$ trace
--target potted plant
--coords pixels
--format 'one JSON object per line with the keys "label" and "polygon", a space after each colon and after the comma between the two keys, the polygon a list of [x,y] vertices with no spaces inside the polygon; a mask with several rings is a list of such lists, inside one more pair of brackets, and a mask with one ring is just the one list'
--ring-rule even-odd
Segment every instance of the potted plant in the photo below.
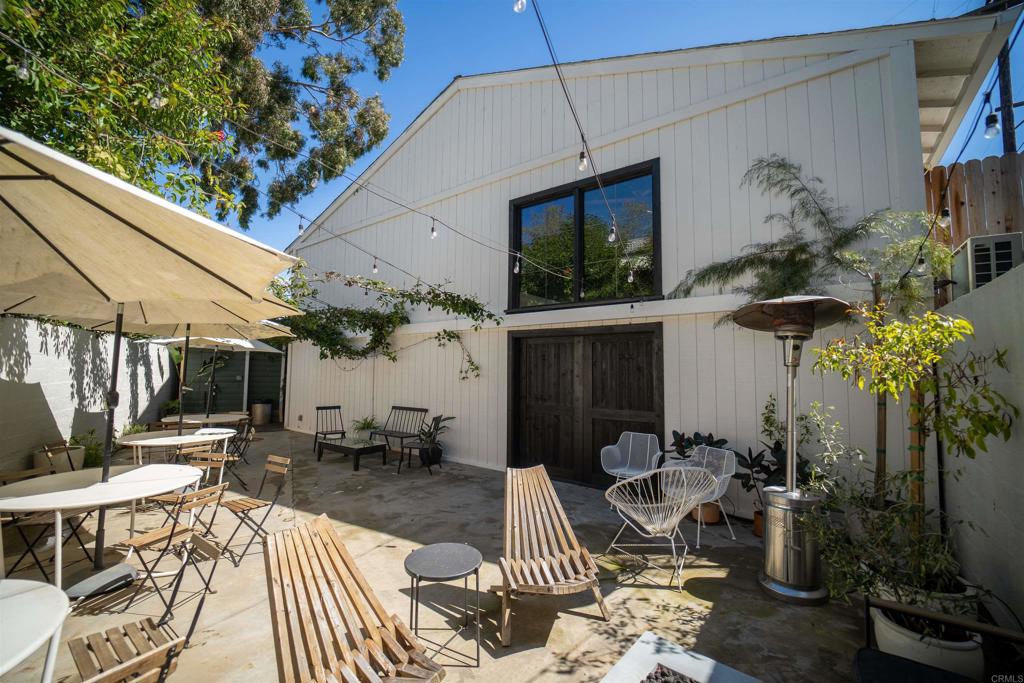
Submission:
{"label": "potted plant", "polygon": [[101,439],[97,437],[95,428],[78,435],[73,435],[68,442],[70,446],[81,446],[84,450],[83,467],[100,467],[103,463],[103,443]]}
{"label": "potted plant", "polygon": [[[879,492],[877,476],[871,489],[842,476],[823,476],[820,481],[831,482],[832,491],[824,507],[843,510],[845,517],[856,521],[856,525],[839,526],[819,516],[819,534],[833,596],[853,591],[954,614],[972,614],[977,608],[977,593],[961,580],[951,541],[952,524],[925,505],[925,447],[930,434],[939,436],[950,455],[974,459],[992,437],[1010,438],[1011,423],[1019,417],[1019,410],[992,386],[987,376],[992,369],[1006,369],[1005,352],[954,354],[956,344],[973,335],[973,328],[967,320],[929,311],[900,320],[887,320],[883,309],[862,307],[859,312],[865,330],[851,340],[837,338],[819,350],[815,370],[837,372],[861,389],[899,401],[908,394],[908,422],[910,426],[909,470],[887,475]],[[978,678],[984,666],[978,636],[876,610],[871,611],[881,650]],[[860,526],[859,532],[853,534],[848,526]]]}
{"label": "potted plant", "polygon": [[419,438],[422,443],[429,443],[430,447],[420,448],[419,455],[422,465],[433,465],[441,463],[445,444],[439,438],[450,429],[445,423],[455,419],[455,416],[439,416],[420,429]]}
{"label": "potted plant", "polygon": [[374,416],[370,415],[357,420],[351,425],[356,434],[357,438],[366,439],[368,440],[372,431],[378,430],[382,427],[380,425]]}

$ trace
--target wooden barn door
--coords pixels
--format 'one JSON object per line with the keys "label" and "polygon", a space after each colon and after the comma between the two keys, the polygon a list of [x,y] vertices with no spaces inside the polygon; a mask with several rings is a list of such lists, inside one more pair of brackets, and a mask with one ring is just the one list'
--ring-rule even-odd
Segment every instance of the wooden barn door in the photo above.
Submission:
{"label": "wooden barn door", "polygon": [[622,431],[635,431],[663,434],[663,375],[660,324],[513,334],[512,369],[511,381],[513,393],[510,438],[511,464],[518,467],[544,464],[552,477],[603,486],[610,482],[601,469],[599,454],[602,447],[616,442]]}

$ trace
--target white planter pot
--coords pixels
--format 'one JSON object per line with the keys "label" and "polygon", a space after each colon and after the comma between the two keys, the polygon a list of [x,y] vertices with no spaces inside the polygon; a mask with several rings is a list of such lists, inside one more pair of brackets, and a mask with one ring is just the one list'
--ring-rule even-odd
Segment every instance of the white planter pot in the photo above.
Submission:
{"label": "white planter pot", "polygon": [[984,657],[981,647],[981,637],[976,634],[976,640],[968,641],[949,641],[921,635],[902,627],[889,619],[878,608],[872,608],[871,612],[877,645],[879,650],[938,668],[957,673],[980,681],[984,673]]}
{"label": "white planter pot", "polygon": [[[75,470],[82,469],[85,455],[85,449],[81,446],[70,446],[69,449],[71,461],[74,465]],[[53,463],[57,472],[66,472],[70,470],[68,460],[62,448],[54,454]],[[41,449],[34,452],[33,457],[33,467],[37,468],[49,466],[49,460],[45,450]]]}

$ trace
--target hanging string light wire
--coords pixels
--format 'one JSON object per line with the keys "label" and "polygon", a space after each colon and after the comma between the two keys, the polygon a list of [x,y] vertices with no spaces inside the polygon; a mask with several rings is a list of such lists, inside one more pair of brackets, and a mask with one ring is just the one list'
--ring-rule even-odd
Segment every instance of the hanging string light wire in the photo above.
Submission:
{"label": "hanging string light wire", "polygon": [[[919,245],[910,263],[898,280],[896,285],[890,293],[888,302],[892,297],[904,282],[918,267],[922,259],[925,246],[932,237],[940,219],[941,208],[945,203],[951,179],[953,174],[949,172],[943,182],[936,206],[940,211],[933,215],[926,233]],[[951,166],[955,166],[959,162],[978,127],[986,104],[990,103],[991,94],[995,86],[995,80],[998,70],[994,68],[983,96],[983,100],[977,111],[958,153]],[[1018,25],[1008,45],[1007,53],[1011,52],[1024,26],[1024,21],[1019,20]]]}
{"label": "hanging string light wire", "polygon": [[591,169],[611,221],[608,240],[613,243],[618,237],[618,229],[616,217],[610,203],[593,154],[579,116],[568,88],[560,63],[558,59],[547,27],[541,11],[539,0],[533,0],[532,5],[561,88],[580,136],[583,149],[580,158],[580,170],[585,170],[585,162],[589,160]]}

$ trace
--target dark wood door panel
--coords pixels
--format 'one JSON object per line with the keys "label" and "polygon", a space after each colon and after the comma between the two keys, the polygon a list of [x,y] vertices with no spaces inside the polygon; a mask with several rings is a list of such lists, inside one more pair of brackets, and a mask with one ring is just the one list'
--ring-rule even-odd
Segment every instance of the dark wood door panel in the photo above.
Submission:
{"label": "dark wood door panel", "polygon": [[572,480],[593,485],[605,485],[611,482],[601,470],[599,453],[602,447],[616,442],[622,431],[663,433],[661,326],[656,324],[551,332],[514,333],[511,354],[514,421],[510,423],[510,444],[513,465],[522,466],[544,464],[552,477]]}

